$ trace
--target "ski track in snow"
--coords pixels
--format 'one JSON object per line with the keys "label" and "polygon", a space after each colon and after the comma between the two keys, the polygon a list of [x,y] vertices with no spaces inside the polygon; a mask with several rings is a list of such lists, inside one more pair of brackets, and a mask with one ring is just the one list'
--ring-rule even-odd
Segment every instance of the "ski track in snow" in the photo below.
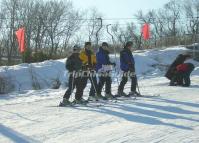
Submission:
{"label": "ski track in snow", "polygon": [[[13,93],[0,97],[0,142],[4,143],[17,142],[42,142],[52,143],[56,142],[65,143],[161,143],[199,143],[199,87],[199,76],[192,76],[192,86],[188,88],[180,87],[172,87],[168,86],[168,81],[163,77],[144,78],[139,80],[140,90],[144,95],[160,94],[162,96],[149,98],[139,98],[136,100],[130,100],[119,101],[115,103],[109,102],[103,106],[99,107],[55,107],[62,99],[65,90],[51,90],[49,89],[37,91],[25,91],[22,93]],[[117,84],[114,82],[113,89],[116,93]],[[125,91],[128,92],[130,86],[129,82]],[[84,98],[88,96],[86,91]]]}
{"label": "ski track in snow", "polygon": [[[143,51],[137,51],[133,52],[136,63],[136,72],[139,78],[139,84],[140,90],[143,95],[162,95],[157,97],[138,98],[135,100],[128,98],[114,102],[109,102],[99,107],[56,107],[62,99],[65,91],[63,88],[67,79],[67,73],[63,74],[65,70],[65,59],[54,61],[45,61],[41,63],[30,64],[24,64],[7,67],[0,67],[0,75],[7,77],[11,77],[11,82],[15,85],[16,91],[20,89],[20,92],[15,92],[8,94],[0,95],[0,143],[73,143],[199,143],[199,70],[199,63],[192,60],[186,62],[192,62],[196,67],[191,76],[192,83],[191,87],[174,87],[168,86],[168,80],[161,75],[163,75],[167,65],[171,63],[179,53],[184,53],[188,49],[178,46],[172,48],[168,48],[160,50],[156,49]],[[30,75],[30,67],[32,67],[34,73],[43,90],[32,91],[32,81]],[[62,88],[55,90],[51,89],[54,78],[59,78],[62,83]],[[112,89],[115,95],[118,86],[116,77],[122,78],[116,73],[114,73]],[[88,98],[90,83],[84,93],[84,98]],[[125,87],[125,92],[128,93],[130,89],[130,81]],[[116,59],[111,54],[111,60]],[[118,56],[117,58],[117,66],[119,66]],[[74,93],[71,99],[74,100]]]}

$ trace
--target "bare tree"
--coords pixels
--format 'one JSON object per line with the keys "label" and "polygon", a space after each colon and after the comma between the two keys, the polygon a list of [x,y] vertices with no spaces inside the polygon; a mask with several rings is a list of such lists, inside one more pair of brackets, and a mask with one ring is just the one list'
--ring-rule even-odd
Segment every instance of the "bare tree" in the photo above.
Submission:
{"label": "bare tree", "polygon": [[164,5],[164,13],[162,13],[162,15],[167,25],[168,30],[168,34],[172,36],[177,36],[178,30],[178,24],[181,14],[180,15],[181,10],[181,6],[180,3],[175,0],[171,0],[171,1]]}
{"label": "bare tree", "polygon": [[199,34],[199,1],[193,0],[185,0],[184,2],[185,14],[187,19],[186,24],[187,33],[191,35],[192,35],[192,39],[194,39],[195,36],[193,35]]}
{"label": "bare tree", "polygon": [[113,25],[112,24],[111,31],[112,32],[114,37],[116,40],[117,42],[118,40],[118,44],[124,46],[124,45],[126,41],[126,39],[125,34],[123,28],[118,24],[120,23],[117,23]]}
{"label": "bare tree", "polygon": [[[86,16],[87,22],[86,20],[87,24],[87,27],[85,29],[88,33],[88,40],[92,42],[96,42],[97,41],[96,38],[96,34],[100,26],[101,26],[99,22],[99,18],[103,17],[102,16],[98,11],[96,8],[92,8],[91,10],[87,11],[87,18]],[[98,35],[99,33],[98,38],[99,38],[101,34],[99,32]]]}
{"label": "bare tree", "polygon": [[3,47],[5,47],[7,53],[8,61],[11,61],[12,56],[20,54],[18,52],[16,41],[15,32],[21,26],[25,27],[26,33],[26,47],[32,51],[36,52],[42,50],[49,54],[50,58],[54,54],[56,54],[58,49],[63,48],[67,46],[71,39],[80,28],[82,23],[82,13],[74,9],[72,3],[67,1],[58,1],[49,0],[51,1],[29,0],[20,0],[22,1],[14,0],[6,0],[1,2],[1,7],[0,16],[2,17],[0,23],[2,22],[2,27],[0,26],[0,30],[3,31],[1,35]]}
{"label": "bare tree", "polygon": [[[68,19],[63,22],[66,23],[62,25],[64,25],[62,29],[63,33],[64,41],[63,47],[66,48],[71,44],[69,44],[73,37],[76,37],[76,34],[75,33],[79,31],[81,27],[81,26],[85,21],[83,20],[83,16],[85,13],[86,12],[77,11],[73,8],[71,6],[71,11],[69,12],[65,12],[64,17],[68,17],[66,18]],[[68,9],[67,7],[66,11]]]}
{"label": "bare tree", "polygon": [[5,18],[8,17],[9,17],[9,19],[5,19],[4,23],[5,27],[9,27],[5,29],[5,30],[7,34],[5,36],[7,37],[4,37],[7,42],[5,46],[4,44],[6,50],[8,62],[10,65],[12,57],[13,56],[15,51],[16,51],[15,36],[15,29],[16,31],[15,26],[16,22],[15,21],[17,17],[17,12],[16,12],[18,8],[18,1],[16,0],[4,0],[6,1],[2,1],[1,6],[2,6],[2,10],[4,14]]}

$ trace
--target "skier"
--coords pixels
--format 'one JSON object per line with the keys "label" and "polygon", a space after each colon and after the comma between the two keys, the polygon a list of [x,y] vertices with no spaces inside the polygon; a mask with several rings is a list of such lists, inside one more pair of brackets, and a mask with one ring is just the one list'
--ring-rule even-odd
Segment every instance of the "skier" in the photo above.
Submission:
{"label": "skier", "polygon": [[[134,58],[132,54],[131,49],[133,45],[134,44],[130,41],[128,41],[125,45],[123,49],[120,53],[120,67],[123,72],[122,81],[121,81],[119,86],[118,89],[118,96],[124,96],[129,97],[131,95],[141,96],[136,90],[137,82],[137,78],[135,74],[135,63]],[[127,83],[128,79],[129,76],[131,79],[131,92],[128,94],[127,94],[123,92],[125,84]]]}
{"label": "skier", "polygon": [[176,67],[176,71],[175,74],[172,79],[171,83],[173,83],[170,85],[178,85],[186,87],[189,87],[191,83],[190,79],[190,75],[191,73],[194,69],[194,65],[191,63],[184,63],[182,64],[181,64]]}
{"label": "skier", "polygon": [[83,94],[83,90],[84,90],[87,84],[87,80],[89,79],[91,83],[91,88],[89,93],[89,97],[88,100],[98,100],[99,98],[104,99],[102,96],[98,95],[97,94],[97,81],[95,68],[96,64],[96,56],[93,51],[91,44],[91,42],[85,42],[85,44],[84,48],[80,53],[80,58],[82,62],[82,74],[83,72],[80,85],[81,83],[81,94]]}
{"label": "skier", "polygon": [[176,71],[177,73],[176,68],[177,66],[184,63],[185,61],[191,58],[191,55],[187,54],[179,54],[172,64],[170,66],[165,75],[165,77],[166,77],[170,80],[170,84],[171,86],[175,85],[175,81],[176,83],[175,78],[176,80],[175,76]]}
{"label": "skier", "polygon": [[84,104],[85,102],[85,101],[82,97],[82,95],[79,87],[79,83],[81,80],[81,76],[80,78],[79,73],[82,67],[82,63],[79,57],[80,47],[76,45],[73,48],[73,53],[67,58],[66,63],[66,68],[69,72],[69,77],[68,88],[64,95],[63,100],[60,104],[60,106],[64,106],[73,104],[69,101],[70,95],[71,97],[72,92],[76,86],[75,100],[72,102],[75,103]]}
{"label": "skier", "polygon": [[98,95],[101,95],[101,92],[104,85],[105,83],[105,97],[108,98],[114,98],[114,97],[111,92],[111,77],[110,73],[112,69],[112,66],[116,66],[116,64],[111,62],[110,61],[108,47],[108,43],[104,42],[103,41],[101,48],[100,46],[99,50],[96,55],[97,59],[96,70],[98,72],[99,78],[98,87],[97,89]]}

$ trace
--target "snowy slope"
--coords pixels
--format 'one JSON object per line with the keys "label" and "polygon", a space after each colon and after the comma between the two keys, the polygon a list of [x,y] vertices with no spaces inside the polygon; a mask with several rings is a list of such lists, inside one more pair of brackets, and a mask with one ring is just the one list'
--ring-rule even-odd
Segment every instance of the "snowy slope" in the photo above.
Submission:
{"label": "snowy slope", "polygon": [[[17,85],[21,85],[21,90],[16,89],[16,91],[9,94],[0,95],[0,143],[27,143],[31,142],[59,143],[159,143],[199,143],[199,137],[199,63],[192,61],[196,67],[191,77],[192,83],[191,87],[187,88],[179,87],[172,87],[168,86],[168,80],[162,76],[164,73],[164,69],[178,54],[187,51],[182,47],[175,47],[162,50],[148,50],[144,52],[137,51],[134,53],[136,64],[136,71],[139,77],[139,84],[141,93],[145,95],[154,95],[161,94],[158,97],[131,99],[122,100],[115,103],[109,102],[100,107],[93,107],[60,108],[56,107],[62,99],[65,90],[64,88],[56,89],[50,89],[52,79],[57,77],[64,82],[64,65],[65,59],[54,61],[48,61],[41,63],[33,64],[35,74],[42,86],[43,90],[32,90],[32,78],[30,75],[29,65],[25,64],[9,67],[0,67],[0,74],[6,76],[10,75],[14,78],[13,82]],[[115,79],[112,88],[114,94],[117,90],[117,83]],[[84,98],[88,97],[89,85],[85,91]],[[126,86],[125,92],[129,93],[130,81]],[[114,56],[111,57],[114,61]]]}
{"label": "snowy slope", "polygon": [[[161,97],[147,98],[138,98],[138,100],[134,100],[130,99],[125,101],[119,101],[115,103],[110,102],[100,107],[91,107],[59,108],[55,107],[61,99],[64,92],[64,90],[52,90],[30,91],[26,93],[15,95],[14,93],[7,97],[2,98],[0,104],[0,142],[5,143],[15,142],[20,143],[24,142],[67,143],[119,143],[123,142],[130,143],[155,143],[159,142],[164,143],[199,143],[199,91],[198,85],[199,81],[198,75],[193,77],[193,84],[190,88],[174,87],[167,86],[167,80],[162,77],[152,78],[140,80],[140,89],[143,94],[161,94]],[[127,92],[130,89],[126,89]]]}

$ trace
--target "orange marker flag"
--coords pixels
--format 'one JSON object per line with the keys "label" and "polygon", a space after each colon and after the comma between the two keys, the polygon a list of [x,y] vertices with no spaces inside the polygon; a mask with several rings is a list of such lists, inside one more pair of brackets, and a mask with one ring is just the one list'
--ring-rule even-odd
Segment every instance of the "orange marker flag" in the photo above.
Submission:
{"label": "orange marker flag", "polygon": [[150,37],[150,27],[148,23],[147,24],[146,22],[142,28],[142,35],[144,40],[148,40]]}
{"label": "orange marker flag", "polygon": [[17,30],[16,33],[15,32],[18,41],[19,49],[20,53],[23,53],[25,50],[25,28],[21,28]]}

